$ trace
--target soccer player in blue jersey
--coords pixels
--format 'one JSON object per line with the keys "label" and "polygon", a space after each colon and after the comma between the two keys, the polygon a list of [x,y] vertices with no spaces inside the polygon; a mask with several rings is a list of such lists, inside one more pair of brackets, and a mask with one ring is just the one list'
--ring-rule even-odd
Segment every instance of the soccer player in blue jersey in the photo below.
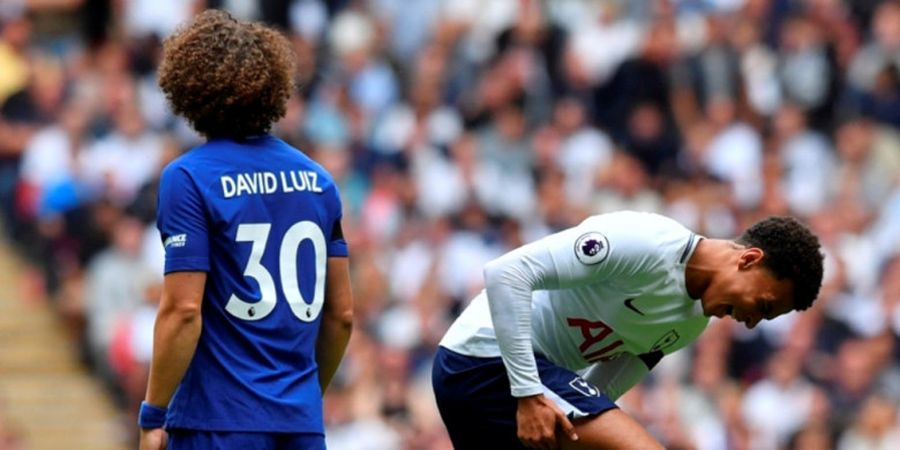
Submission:
{"label": "soccer player in blue jersey", "polygon": [[267,133],[271,125],[283,115],[293,86],[294,56],[285,37],[259,24],[240,22],[221,11],[206,11],[166,40],[158,79],[175,112],[185,117],[208,141],[172,162],[162,173],[159,194],[158,223],[166,251],[164,291],[155,327],[154,346],[147,393],[140,412],[141,449],[325,449],[322,397],[344,353],[352,327],[352,297],[349,280],[348,251],[341,229],[342,206],[335,183],[329,173],[298,150]]}

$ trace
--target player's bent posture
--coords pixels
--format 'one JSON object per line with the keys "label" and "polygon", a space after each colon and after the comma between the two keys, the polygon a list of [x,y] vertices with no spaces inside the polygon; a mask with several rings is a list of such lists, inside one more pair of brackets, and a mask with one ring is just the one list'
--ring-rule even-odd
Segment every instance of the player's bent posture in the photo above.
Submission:
{"label": "player's bent posture", "polygon": [[160,449],[168,443],[170,449],[325,449],[322,395],[335,372],[348,342],[352,323],[352,295],[349,287],[348,252],[341,228],[342,207],[334,181],[324,169],[296,149],[267,134],[271,124],[285,113],[286,103],[293,88],[294,58],[286,39],[274,31],[257,24],[237,22],[224,12],[206,11],[165,41],[159,80],[175,112],[184,116],[208,141],[171,163],[162,174],[159,197],[158,222],[166,251],[164,291],[156,323],[148,390],[139,416],[142,449]]}
{"label": "player's bent posture", "polygon": [[669,218],[647,213],[621,212],[590,217],[579,225],[519,248],[489,263],[484,270],[486,288],[462,313],[442,340],[434,362],[433,383],[440,412],[456,449],[490,448],[643,449],[663,448],[640,424],[616,408],[613,401],[641,380],[664,355],[692,343],[706,326],[710,316],[730,316],[751,328],[762,320],[809,307],[818,295],[822,277],[822,256],[817,238],[793,218],[772,217],[755,224],[734,241],[702,238]]}

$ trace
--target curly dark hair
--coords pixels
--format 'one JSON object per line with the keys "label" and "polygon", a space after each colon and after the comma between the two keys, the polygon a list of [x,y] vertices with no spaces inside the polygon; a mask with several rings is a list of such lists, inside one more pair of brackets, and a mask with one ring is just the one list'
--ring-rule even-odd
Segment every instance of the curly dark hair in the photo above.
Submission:
{"label": "curly dark hair", "polygon": [[174,111],[188,120],[197,132],[209,138],[230,138],[238,140],[267,133],[273,123],[285,114],[287,101],[294,87],[295,59],[289,41],[278,32],[257,23],[238,21],[226,12],[207,9],[164,41],[163,58],[158,71],[159,83]]}
{"label": "curly dark hair", "polygon": [[779,279],[788,279],[793,283],[794,310],[807,310],[818,296],[823,276],[823,256],[818,238],[804,225],[793,217],[773,216],[757,222],[745,231],[736,241],[743,245],[759,248],[764,252],[763,264]]}

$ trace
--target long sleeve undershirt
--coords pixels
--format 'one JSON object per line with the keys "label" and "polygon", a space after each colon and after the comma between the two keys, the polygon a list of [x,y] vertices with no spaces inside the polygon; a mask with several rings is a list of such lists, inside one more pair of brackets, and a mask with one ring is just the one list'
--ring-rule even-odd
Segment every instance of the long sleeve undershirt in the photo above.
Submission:
{"label": "long sleeve undershirt", "polygon": [[514,397],[523,397],[542,393],[542,388],[535,361],[531,335],[531,311],[532,291],[542,285],[549,276],[547,262],[521,249],[507,254],[485,266],[484,273],[486,285],[486,292],[496,335],[503,361],[506,367],[511,387],[511,392]]}
{"label": "long sleeve undershirt", "polygon": [[[487,301],[500,354],[507,370],[512,396],[519,397],[540,394],[543,390],[534,355],[532,320],[532,291],[578,288],[593,284],[642,276],[644,268],[642,261],[655,259],[646,256],[660,251],[652,236],[645,236],[646,232],[640,225],[628,226],[603,224],[594,219],[589,219],[581,224],[516,249],[488,263],[484,269]],[[619,358],[586,368],[586,378],[612,399],[617,398],[645,377],[662,356],[662,351],[644,355],[623,354]],[[598,253],[577,254],[585,237],[604,241]],[[634,220],[658,220],[653,217],[631,215],[620,218],[622,222]],[[652,231],[665,228],[644,227]]]}

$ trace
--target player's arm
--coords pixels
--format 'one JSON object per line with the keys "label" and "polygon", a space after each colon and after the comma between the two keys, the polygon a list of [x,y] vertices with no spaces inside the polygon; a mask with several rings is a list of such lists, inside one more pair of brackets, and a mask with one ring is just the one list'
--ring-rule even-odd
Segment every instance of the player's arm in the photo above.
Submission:
{"label": "player's arm", "polygon": [[[512,396],[517,397],[531,396],[543,392],[535,363],[531,337],[531,310],[532,294],[533,290],[572,288],[602,281],[610,277],[626,275],[630,267],[629,256],[634,251],[627,241],[635,239],[620,231],[616,233],[607,226],[605,235],[598,231],[605,224],[601,221],[588,219],[578,226],[568,229],[515,249],[488,263],[484,270],[486,294],[503,360],[509,374]],[[590,246],[591,255],[582,252]]]}
{"label": "player's arm", "polygon": [[146,395],[140,411],[139,422],[141,427],[140,448],[155,450],[165,448],[167,439],[162,429],[165,419],[168,404],[176,388],[181,381],[194,355],[202,328],[201,313],[201,306],[207,274],[201,271],[173,272],[165,275],[163,292],[154,328],[153,352]]}
{"label": "player's arm", "polygon": [[603,282],[610,279],[622,280],[632,278],[640,269],[641,261],[648,251],[654,251],[648,245],[646,237],[633,232],[632,217],[616,216],[594,216],[578,225],[516,249],[489,263],[485,268],[486,293],[502,358],[507,369],[513,396],[519,398],[517,418],[520,438],[525,442],[555,445],[555,425],[561,426],[564,432],[575,438],[571,424],[559,408],[541,394],[543,390],[535,363],[531,335],[531,311],[532,291],[540,289],[567,289]]}
{"label": "player's arm", "polygon": [[160,180],[157,222],[165,250],[165,275],[162,295],[154,328],[153,352],[145,401],[142,403],[138,421],[143,431],[141,438],[143,449],[148,439],[154,435],[158,438],[166,419],[166,410],[193,357],[201,332],[201,306],[209,269],[209,239],[204,200],[188,169],[174,162],[163,170]]}
{"label": "player's arm", "polygon": [[[519,437],[525,442],[555,442],[556,423],[575,440],[574,429],[560,409],[542,395],[543,390],[535,362],[531,336],[531,312],[532,290],[570,288],[598,282],[620,271],[626,258],[607,258],[611,252],[607,237],[596,232],[597,223],[589,220],[579,225],[518,248],[487,264],[484,271],[487,298],[502,358],[507,369],[512,395],[518,398],[518,411]],[[594,240],[591,255],[578,255],[582,244],[587,245],[586,236]]]}
{"label": "player's arm", "polygon": [[318,366],[319,383],[323,396],[335,373],[343,356],[351,334],[353,322],[353,299],[349,271],[349,257],[329,257],[327,263],[325,297],[320,328],[316,344],[316,359]]}
{"label": "player's arm", "polygon": [[614,401],[642,380],[663,357],[662,350],[640,355],[625,354],[613,360],[594,365],[584,374],[584,378],[598,388],[608,397]]}
{"label": "player's arm", "polygon": [[163,408],[167,407],[174,392],[184,375],[196,349],[202,327],[201,314],[201,305],[207,276],[206,272],[173,272],[165,276],[163,292],[154,328],[153,350],[146,399],[149,404]]}
{"label": "player's arm", "polygon": [[512,251],[485,265],[484,272],[486,294],[497,340],[510,383],[512,396],[517,398],[517,436],[525,445],[535,448],[557,448],[556,431],[559,427],[573,440],[577,440],[573,425],[561,410],[542,394],[543,390],[535,361],[531,335],[531,313],[532,291],[546,285],[556,277],[554,265],[546,248],[549,244],[546,238]]}

